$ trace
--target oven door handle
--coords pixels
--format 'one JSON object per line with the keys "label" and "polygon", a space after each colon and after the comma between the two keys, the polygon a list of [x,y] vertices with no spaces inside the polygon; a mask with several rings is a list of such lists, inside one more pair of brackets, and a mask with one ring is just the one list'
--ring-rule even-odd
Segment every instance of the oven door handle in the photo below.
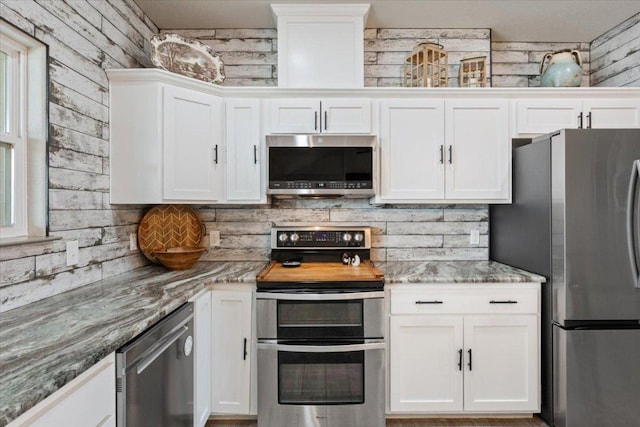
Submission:
{"label": "oven door handle", "polygon": [[375,342],[360,344],[330,345],[293,345],[258,342],[257,347],[258,350],[268,350],[292,352],[315,353],[332,353],[373,350],[385,349],[385,343],[381,341],[379,342]]}
{"label": "oven door handle", "polygon": [[371,292],[356,292],[334,293],[292,293],[270,292],[256,292],[256,299],[275,300],[290,300],[307,301],[352,300],[374,299],[379,298],[384,298],[384,291],[375,291]]}

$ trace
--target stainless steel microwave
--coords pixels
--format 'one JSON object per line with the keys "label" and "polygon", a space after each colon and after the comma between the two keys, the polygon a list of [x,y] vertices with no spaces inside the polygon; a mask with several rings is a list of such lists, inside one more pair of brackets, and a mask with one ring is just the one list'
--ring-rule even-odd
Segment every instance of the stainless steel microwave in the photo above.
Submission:
{"label": "stainless steel microwave", "polygon": [[375,151],[376,136],[367,135],[268,135],[266,139],[267,153],[267,171],[268,181],[267,194],[278,196],[370,197],[374,195]]}

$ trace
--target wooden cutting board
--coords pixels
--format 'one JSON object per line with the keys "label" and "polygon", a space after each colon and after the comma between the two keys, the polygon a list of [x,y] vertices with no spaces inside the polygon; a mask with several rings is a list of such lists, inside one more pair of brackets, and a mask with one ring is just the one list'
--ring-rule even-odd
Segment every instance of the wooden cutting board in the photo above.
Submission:
{"label": "wooden cutting board", "polygon": [[360,281],[379,281],[383,279],[384,275],[380,270],[373,266],[370,261],[363,261],[360,265],[356,267],[335,262],[302,262],[299,267],[283,267],[282,264],[276,261],[271,261],[269,265],[257,275],[257,280],[263,282],[280,282],[315,281],[337,282]]}
{"label": "wooden cutting board", "polygon": [[169,248],[182,247],[200,247],[204,232],[204,226],[193,209],[188,206],[180,205],[160,205],[154,207],[146,213],[138,227],[138,245],[143,254],[154,263],[160,263],[151,252],[165,250]]}

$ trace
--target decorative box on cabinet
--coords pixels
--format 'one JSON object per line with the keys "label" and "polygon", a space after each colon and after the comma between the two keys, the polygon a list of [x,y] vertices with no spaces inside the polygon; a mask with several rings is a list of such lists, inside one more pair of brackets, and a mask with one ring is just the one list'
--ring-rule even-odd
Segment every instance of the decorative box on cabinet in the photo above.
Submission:
{"label": "decorative box on cabinet", "polygon": [[540,358],[539,353],[539,283],[510,285],[479,284],[423,285],[403,285],[402,289],[390,289],[389,408],[393,414],[446,413],[534,413],[539,411]]}
{"label": "decorative box on cabinet", "polygon": [[217,96],[191,89],[168,85],[157,81],[141,81],[131,82],[118,80],[110,82],[110,203],[139,204],[221,202],[224,194],[223,158],[224,154],[223,123],[223,100]]}
{"label": "decorative box on cabinet", "polygon": [[20,427],[24,426],[37,427],[116,427],[116,389],[115,354],[112,353],[13,421],[7,427]]}
{"label": "decorative box on cabinet", "polygon": [[368,4],[337,4],[272,4],[272,11],[276,18],[278,37],[278,86],[290,88],[362,88],[364,84],[364,28],[369,6]]}
{"label": "decorative box on cabinet", "polygon": [[377,202],[409,203],[446,201],[453,200],[457,203],[471,202],[508,203],[510,199],[510,150],[508,104],[506,100],[499,99],[477,100],[412,100],[397,99],[380,101],[380,191],[376,198]]}
{"label": "decorative box on cabinet", "polygon": [[219,414],[249,415],[252,411],[251,397],[252,393],[252,371],[254,348],[252,330],[252,306],[253,294],[252,290],[239,290],[213,289],[212,294],[212,323],[213,327],[211,364],[212,368],[212,413]]}
{"label": "decorative box on cabinet", "polygon": [[338,134],[366,134],[371,133],[372,126],[371,113],[371,99],[352,99],[273,99],[270,103],[270,133],[301,134],[327,133]]}
{"label": "decorative box on cabinet", "polygon": [[635,128],[640,127],[640,98],[609,98],[576,99],[566,98],[546,98],[542,99],[520,99],[516,101],[516,134],[521,135],[532,135],[548,133],[564,128]]}

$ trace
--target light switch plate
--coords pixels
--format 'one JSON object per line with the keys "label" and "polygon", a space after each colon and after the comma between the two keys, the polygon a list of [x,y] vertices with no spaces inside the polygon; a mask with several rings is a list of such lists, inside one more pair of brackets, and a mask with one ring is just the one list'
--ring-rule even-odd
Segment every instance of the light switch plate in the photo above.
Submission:
{"label": "light switch plate", "polygon": [[77,265],[79,261],[79,245],[77,239],[72,241],[66,241],[66,265],[69,266]]}
{"label": "light switch plate", "polygon": [[212,247],[219,247],[220,245],[220,231],[216,230],[212,230],[210,231],[209,240],[209,246]]}
{"label": "light switch plate", "polygon": [[474,229],[470,231],[469,242],[472,245],[479,245],[480,241],[480,234],[479,230],[475,229]]}

